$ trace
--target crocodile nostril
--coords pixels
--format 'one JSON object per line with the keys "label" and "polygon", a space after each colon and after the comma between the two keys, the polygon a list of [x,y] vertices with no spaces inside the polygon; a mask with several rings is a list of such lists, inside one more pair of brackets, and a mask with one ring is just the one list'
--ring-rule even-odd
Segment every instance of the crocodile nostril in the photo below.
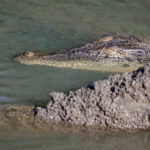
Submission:
{"label": "crocodile nostril", "polygon": [[34,52],[28,51],[24,53],[24,56],[31,57],[32,57],[34,56]]}

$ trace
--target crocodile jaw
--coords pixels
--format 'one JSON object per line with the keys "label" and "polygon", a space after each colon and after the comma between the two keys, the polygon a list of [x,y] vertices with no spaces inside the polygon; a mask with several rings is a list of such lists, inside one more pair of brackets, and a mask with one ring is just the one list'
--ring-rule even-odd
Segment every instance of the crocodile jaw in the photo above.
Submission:
{"label": "crocodile jaw", "polygon": [[79,69],[93,71],[111,72],[130,72],[137,69],[138,68],[142,66],[143,66],[143,64],[135,62],[130,62],[122,60],[123,61],[114,61],[113,63],[107,60],[104,61],[104,60],[98,62],[92,61],[63,61],[47,60],[39,59],[38,61],[36,60],[31,60],[27,59],[25,60],[24,58],[24,61],[19,61],[20,63],[30,65],[38,65],[54,67],[63,68]]}

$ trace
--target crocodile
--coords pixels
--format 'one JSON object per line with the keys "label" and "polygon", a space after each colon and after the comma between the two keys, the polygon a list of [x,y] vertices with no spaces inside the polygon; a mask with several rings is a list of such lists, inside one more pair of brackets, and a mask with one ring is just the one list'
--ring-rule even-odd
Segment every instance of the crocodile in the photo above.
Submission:
{"label": "crocodile", "polygon": [[134,36],[122,37],[113,37],[108,35],[104,35],[99,39],[97,40],[92,43],[87,43],[79,48],[74,48],[70,50],[62,50],[55,52],[40,52],[28,51],[21,54],[19,54],[15,56],[15,60],[23,64],[26,64],[31,65],[36,64],[56,67],[60,67],[76,69],[82,69],[99,71],[118,72],[123,72],[127,71],[129,72],[135,70],[140,67],[150,60],[150,41],[148,40],[141,40],[138,38]]}

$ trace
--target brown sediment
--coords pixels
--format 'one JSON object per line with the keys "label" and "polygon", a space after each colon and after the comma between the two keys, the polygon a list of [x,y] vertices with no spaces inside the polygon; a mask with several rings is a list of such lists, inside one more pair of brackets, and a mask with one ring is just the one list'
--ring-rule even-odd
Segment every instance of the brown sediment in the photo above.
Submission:
{"label": "brown sediment", "polygon": [[43,126],[44,126],[44,122],[41,121],[36,119],[34,115],[34,106],[27,106],[11,105],[0,105],[0,130],[21,130],[30,130],[32,131],[36,129],[36,128],[40,128],[39,129]]}
{"label": "brown sediment", "polygon": [[103,129],[91,128],[86,128],[82,126],[74,125],[67,125],[62,122],[57,123],[53,122],[54,121],[48,123],[39,118],[35,116],[35,106],[30,106],[12,105],[0,105],[0,132],[9,132],[14,133],[19,131],[23,132],[27,132],[45,134],[50,134],[54,132],[58,132],[67,133],[71,132],[73,133],[80,134],[86,131],[92,134],[96,132],[97,133],[108,133],[111,131],[109,130],[107,131],[102,128]]}

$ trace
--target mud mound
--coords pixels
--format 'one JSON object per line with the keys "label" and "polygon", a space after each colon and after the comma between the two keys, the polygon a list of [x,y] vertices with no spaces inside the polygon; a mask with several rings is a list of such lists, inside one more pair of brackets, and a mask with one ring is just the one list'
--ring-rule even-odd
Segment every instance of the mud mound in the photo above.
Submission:
{"label": "mud mound", "polygon": [[39,117],[47,122],[62,122],[67,125],[80,125],[88,127],[93,126],[100,128],[106,128],[129,129],[146,129],[150,127],[150,64],[148,64],[143,67],[139,68],[138,70],[131,73],[127,73],[111,75],[108,79],[95,81],[93,84],[81,88],[75,91],[71,91],[67,94],[57,92],[53,92],[50,94],[51,98],[51,101],[45,108],[39,107],[36,108],[36,116]]}

